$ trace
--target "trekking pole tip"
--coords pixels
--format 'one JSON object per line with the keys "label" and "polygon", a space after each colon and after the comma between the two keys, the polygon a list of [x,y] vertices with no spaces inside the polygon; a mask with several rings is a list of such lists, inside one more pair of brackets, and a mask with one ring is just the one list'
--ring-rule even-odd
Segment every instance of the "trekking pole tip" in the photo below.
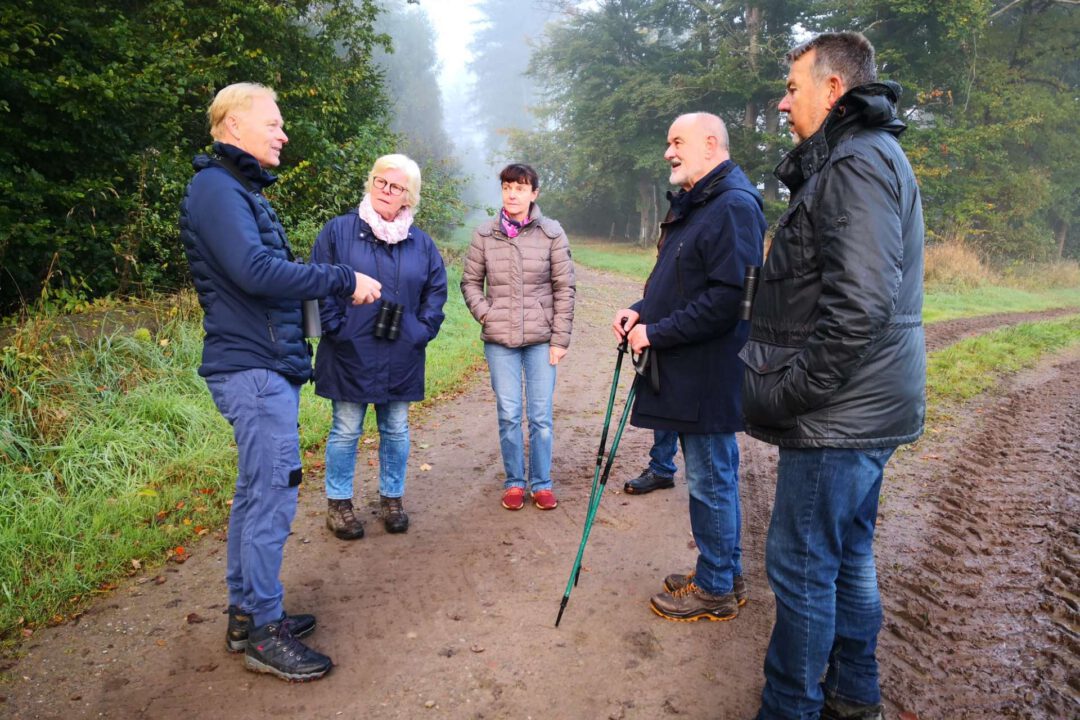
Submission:
{"label": "trekking pole tip", "polygon": [[560,623],[568,601],[568,596],[564,596],[561,601],[560,606],[555,624],[555,627],[558,628]]}

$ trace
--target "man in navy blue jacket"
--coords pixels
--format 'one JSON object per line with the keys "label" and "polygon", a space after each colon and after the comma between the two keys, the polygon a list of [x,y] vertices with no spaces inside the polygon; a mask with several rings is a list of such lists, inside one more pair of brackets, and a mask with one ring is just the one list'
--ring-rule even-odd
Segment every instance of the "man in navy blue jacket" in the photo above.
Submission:
{"label": "man in navy blue jacket", "polygon": [[688,484],[691,527],[699,552],[695,570],[688,574],[675,573],[664,578],[664,591],[651,598],[652,611],[665,618],[684,621],[733,619],[747,599],[741,564],[741,516],[737,483],[739,454],[735,433],[742,430],[741,401],[742,366],[736,355],[748,336],[746,324],[738,319],[745,267],[761,264],[765,223],[760,195],[729,155],[727,129],[715,114],[696,113],[679,116],[670,127],[665,158],[672,167],[670,182],[683,190],[668,194],[671,207],[661,226],[657,262],[646,283],[643,299],[616,313],[612,326],[618,338],[626,337],[635,354],[651,347],[651,362],[658,363],[659,391],[640,379],[631,421],[635,426],[679,432]]}
{"label": "man in navy blue jacket", "polygon": [[380,296],[380,283],[343,265],[295,263],[281,223],[261,191],[277,179],[263,168],[278,166],[282,147],[288,142],[274,92],[265,86],[242,82],[220,90],[209,109],[214,155],[194,158],[195,173],[181,205],[181,235],[204,316],[205,341],[199,374],[204,377],[219,410],[232,426],[238,450],[238,476],[230,515],[226,580],[229,596],[228,650],[245,653],[245,667],[291,680],[318,679],[332,667],[331,660],[297,640],[315,630],[314,615],[285,615],[280,574],[284,546],[296,510],[298,489],[302,476],[297,425],[300,386],[311,377],[310,351],[303,334],[301,301],[332,295],[350,297],[353,303],[373,302]]}

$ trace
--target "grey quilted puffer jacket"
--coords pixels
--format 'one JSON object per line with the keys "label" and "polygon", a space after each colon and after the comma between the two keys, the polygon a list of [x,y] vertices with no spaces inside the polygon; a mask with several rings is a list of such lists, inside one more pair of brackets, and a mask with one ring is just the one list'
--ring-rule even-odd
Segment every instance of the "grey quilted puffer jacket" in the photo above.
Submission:
{"label": "grey quilted puffer jacket", "polygon": [[533,204],[528,222],[515,238],[508,238],[497,218],[487,220],[476,229],[466,256],[460,286],[468,309],[482,326],[481,339],[508,347],[519,347],[548,342],[555,347],[568,348],[571,339],[575,294],[575,274],[567,237],[559,222],[542,216],[538,206]]}

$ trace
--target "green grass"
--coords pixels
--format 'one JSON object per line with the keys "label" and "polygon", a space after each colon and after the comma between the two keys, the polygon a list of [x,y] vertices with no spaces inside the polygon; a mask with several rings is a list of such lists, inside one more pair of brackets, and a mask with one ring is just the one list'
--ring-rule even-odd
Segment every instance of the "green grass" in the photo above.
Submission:
{"label": "green grass", "polygon": [[1034,312],[1063,307],[1080,307],[1080,287],[1058,287],[1035,291],[999,286],[984,286],[959,292],[927,290],[924,302],[924,320],[929,323],[953,319],[999,313],[1022,312]]}
{"label": "green grass", "polygon": [[[1065,307],[1080,307],[1080,287],[1049,287],[1038,290],[999,286],[984,286],[976,288],[957,291],[928,287],[924,301],[924,319],[927,324],[946,320],[1000,313],[1021,312],[1032,312]],[[612,243],[590,239],[574,239],[572,245],[575,262],[596,269],[617,273],[636,280],[645,281],[655,261],[656,248],[642,248],[628,243]]]}
{"label": "green grass", "polygon": [[[101,334],[85,339],[56,333],[61,324],[42,316],[14,331],[0,355],[0,641],[17,640],[21,631],[71,618],[120,577],[184,557],[193,541],[225,524],[235,476],[236,455],[230,428],[217,411],[203,381],[196,373],[202,348],[201,316],[190,293],[159,302],[160,323]],[[458,292],[459,264],[450,264],[446,318],[439,336],[428,348],[426,404],[452,394],[483,360],[478,329]],[[301,446],[307,463],[318,462],[330,423],[330,401],[315,396],[310,383],[301,391]],[[368,415],[373,432],[374,413]]]}
{"label": "green grass", "polygon": [[1001,375],[1034,366],[1042,356],[1080,343],[1080,315],[1073,315],[1065,318],[1010,326],[962,341],[931,354],[928,359],[927,399],[932,413],[948,405],[965,401],[993,387]]}

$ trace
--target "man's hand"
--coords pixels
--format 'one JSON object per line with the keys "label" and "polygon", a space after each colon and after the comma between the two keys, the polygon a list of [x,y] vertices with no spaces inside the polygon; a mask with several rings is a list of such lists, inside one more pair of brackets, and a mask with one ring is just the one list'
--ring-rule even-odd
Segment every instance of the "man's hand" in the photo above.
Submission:
{"label": "man's hand", "polygon": [[356,272],[356,286],[352,296],[352,304],[357,305],[371,303],[379,299],[381,295],[381,283],[375,279],[362,273]]}
{"label": "man's hand", "polygon": [[621,341],[626,335],[628,331],[636,325],[640,316],[637,312],[628,308],[624,308],[616,312],[612,323],[612,327],[617,339]]}
{"label": "man's hand", "polygon": [[630,347],[633,353],[640,354],[645,348],[651,346],[647,334],[647,325],[643,324],[635,324],[628,334],[627,338]]}
{"label": "man's hand", "polygon": [[568,353],[568,349],[551,345],[549,348],[549,363],[553,366],[557,365],[562,358]]}

